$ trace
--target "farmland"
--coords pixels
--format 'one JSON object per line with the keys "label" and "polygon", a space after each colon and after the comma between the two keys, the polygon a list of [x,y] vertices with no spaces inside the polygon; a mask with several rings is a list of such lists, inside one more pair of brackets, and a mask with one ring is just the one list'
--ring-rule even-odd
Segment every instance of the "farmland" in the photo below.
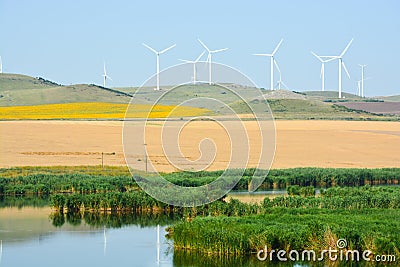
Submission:
{"label": "farmland", "polygon": [[[370,168],[399,167],[400,157],[397,149],[400,145],[400,124],[392,122],[317,121],[276,121],[276,151],[272,168],[317,167],[344,168]],[[11,122],[3,121],[0,125],[0,137],[2,141],[2,148],[0,152],[0,167],[20,166],[75,165],[101,165],[103,152],[104,165],[120,166],[125,164],[121,138],[123,122],[109,121],[15,121]],[[186,156],[196,159],[199,155],[197,144],[199,140],[212,136],[216,143],[218,150],[218,156],[208,170],[218,170],[223,169],[229,156],[229,150],[226,144],[225,132],[221,130],[212,123],[205,121],[189,123],[182,132],[181,146]],[[149,157],[154,163],[156,169],[163,172],[172,172],[177,170],[168,163],[163,154],[159,139],[163,123],[154,121],[146,126],[149,133],[148,148]],[[255,124],[251,122],[245,122],[250,139],[250,147],[260,147],[259,140],[255,138]],[[144,170],[143,151],[143,146],[137,146],[133,155],[136,159],[134,168]],[[250,158],[248,167],[254,167],[257,159],[255,152]],[[175,122],[171,122],[171,128]]]}
{"label": "farmland", "polygon": [[392,115],[400,114],[400,102],[344,102],[346,103],[341,103],[340,105],[350,109],[364,111],[377,114]]}
{"label": "farmland", "polygon": [[128,114],[126,112],[128,104],[108,103],[92,102],[86,103],[81,103],[50,104],[34,106],[22,106],[0,107],[0,119],[5,120],[43,120],[66,119],[113,119],[136,118],[159,118],[174,117],[197,116],[210,114],[209,110],[200,108],[179,106],[179,107],[172,106],[156,105],[153,108],[151,105],[139,104],[130,106]]}

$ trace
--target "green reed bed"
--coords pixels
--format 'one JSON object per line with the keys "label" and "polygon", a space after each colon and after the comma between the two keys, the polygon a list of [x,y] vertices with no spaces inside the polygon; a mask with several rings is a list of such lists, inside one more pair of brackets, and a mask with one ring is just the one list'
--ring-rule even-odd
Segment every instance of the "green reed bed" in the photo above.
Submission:
{"label": "green reed bed", "polygon": [[[56,167],[21,167],[0,169],[0,195],[43,195],[64,192],[72,193],[77,192],[83,194],[105,192],[123,192],[139,188],[135,179],[140,179],[144,177],[155,175],[136,172],[133,178],[126,167],[92,166],[88,167],[82,166],[70,167],[58,166]],[[389,185],[398,185],[400,181],[400,168],[372,169],[341,169],[319,168],[296,168],[292,169],[286,169],[256,172],[265,179],[258,190],[283,189],[293,185],[327,188],[337,186]],[[222,171],[183,172],[164,174],[165,178],[175,184],[187,187],[199,186],[211,183],[221,175]],[[247,190],[253,186],[251,181],[256,170],[252,169],[244,170],[228,170],[227,179],[236,177],[240,174],[241,178],[232,190]]]}
{"label": "green reed bed", "polygon": [[312,249],[319,251],[330,247],[334,248],[337,240],[344,237],[349,243],[349,249],[370,250],[376,253],[390,253],[399,255],[400,241],[400,227],[398,221],[400,217],[400,209],[387,209],[345,210],[291,208],[273,208],[264,214],[239,217],[220,216],[216,217],[198,217],[190,222],[180,222],[169,229],[169,236],[173,238],[175,250],[193,250],[211,254],[234,254],[238,255],[255,253],[266,245],[271,249],[280,249],[287,250],[294,249],[299,250]]}

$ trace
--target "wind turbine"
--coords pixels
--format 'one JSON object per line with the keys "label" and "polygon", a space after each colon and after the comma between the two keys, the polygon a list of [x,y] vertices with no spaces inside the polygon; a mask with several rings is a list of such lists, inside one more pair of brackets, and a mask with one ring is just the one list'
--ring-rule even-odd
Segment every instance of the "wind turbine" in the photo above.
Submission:
{"label": "wind turbine", "polygon": [[224,51],[228,49],[229,48],[225,48],[216,50],[210,50],[199,38],[198,40],[201,44],[208,52],[208,54],[206,62],[210,63],[209,64],[209,85],[213,84],[212,83],[212,54],[215,53]]}
{"label": "wind turbine", "polygon": [[157,62],[157,71],[156,76],[157,82],[157,86],[155,90],[159,91],[160,90],[159,81],[160,64],[160,60],[159,59],[160,55],[171,49],[177,45],[175,44],[163,50],[159,51],[157,51],[151,47],[144,43],[143,44],[143,45],[156,54]]}
{"label": "wind turbine", "polygon": [[274,64],[276,67],[276,61],[274,57],[275,54],[279,48],[283,41],[283,39],[282,38],[271,54],[254,54],[252,55],[259,56],[263,56],[270,57],[271,60],[270,65],[271,80],[270,81],[270,90],[274,90],[274,84],[273,80],[274,76]]}
{"label": "wind turbine", "polygon": [[204,50],[197,58],[196,60],[192,61],[180,59],[180,61],[187,63],[189,63],[193,64],[193,84],[196,84],[196,65],[197,63],[204,54],[205,52]]}
{"label": "wind turbine", "polygon": [[364,70],[367,65],[365,65],[359,64],[359,65],[361,68],[361,81],[360,79],[361,84],[361,88],[359,96],[364,97],[364,80],[365,82],[364,75],[365,74]]}
{"label": "wind turbine", "polygon": [[321,91],[325,91],[325,73],[324,75],[325,63],[326,63],[335,59],[334,57],[330,58],[325,60],[323,59],[319,56],[318,55],[311,51],[311,52],[321,63],[321,68],[320,77],[322,82]]}
{"label": "wind turbine", "polygon": [[350,78],[350,75],[343,61],[343,57],[352,43],[353,41],[353,39],[350,40],[350,41],[342,52],[339,56],[321,56],[321,58],[331,58],[338,59],[338,65],[339,69],[338,76],[338,84],[339,98],[342,98],[342,65],[348,77]]}
{"label": "wind turbine", "polygon": [[277,86],[278,90],[281,90],[282,89],[281,85],[282,85],[287,89],[288,89],[287,85],[282,81],[282,78],[281,71],[276,61],[274,61],[274,64],[278,71],[279,75],[279,80],[277,82]]}
{"label": "wind turbine", "polygon": [[109,79],[112,81],[111,77],[107,75],[106,66],[105,61],[103,67],[103,76],[102,74],[103,78],[103,87],[106,88],[106,80]]}
{"label": "wind turbine", "polygon": [[0,55],[0,73],[4,73],[3,72],[2,59]]}

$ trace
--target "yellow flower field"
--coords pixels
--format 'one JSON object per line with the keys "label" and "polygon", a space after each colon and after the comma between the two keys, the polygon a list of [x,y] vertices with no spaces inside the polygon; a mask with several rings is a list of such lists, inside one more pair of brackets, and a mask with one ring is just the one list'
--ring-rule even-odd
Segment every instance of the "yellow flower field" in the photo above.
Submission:
{"label": "yellow flower field", "polygon": [[[54,119],[123,119],[127,110],[128,104],[93,102],[85,102],[81,103],[50,104],[31,106],[22,106],[0,107],[0,120],[9,120]],[[198,116],[210,114],[210,110],[206,109],[184,106],[177,106],[157,105],[153,107],[150,105],[141,104],[133,105],[133,104],[129,106],[126,118],[144,118],[148,117],[153,118],[179,117],[192,116]]]}

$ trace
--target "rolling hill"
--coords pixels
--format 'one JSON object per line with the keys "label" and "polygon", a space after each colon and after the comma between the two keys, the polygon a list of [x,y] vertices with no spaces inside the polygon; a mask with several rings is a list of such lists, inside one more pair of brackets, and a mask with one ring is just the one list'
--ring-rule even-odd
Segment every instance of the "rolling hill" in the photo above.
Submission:
{"label": "rolling hill", "polygon": [[336,102],[355,101],[363,101],[366,99],[356,95],[344,92],[342,92],[342,97],[344,98],[340,99],[338,97],[338,92],[336,91],[305,91],[300,93],[304,95],[308,98],[327,102]]}
{"label": "rolling hill", "polygon": [[391,102],[400,102],[400,95],[395,95],[391,96],[383,96],[377,97],[377,98],[382,100],[386,102],[386,101]]}
{"label": "rolling hill", "polygon": [[[372,101],[347,93],[343,93],[344,99],[337,99],[337,92],[327,91],[323,92],[319,91],[297,92],[284,90],[270,91],[262,91],[263,97],[258,89],[234,84],[212,85],[205,84],[191,85],[180,85],[171,90],[172,87],[166,87],[161,91],[155,91],[151,88],[139,88],[131,87],[110,89],[95,85],[80,84],[65,86],[41,78],[37,78],[16,74],[0,74],[0,107],[29,106],[29,108],[19,112],[29,112],[29,109],[36,110],[43,110],[52,109],[50,105],[39,109],[34,107],[42,105],[77,103],[82,104],[68,106],[68,108],[79,107],[75,110],[68,110],[69,117],[64,119],[80,118],[85,119],[84,115],[79,115],[84,110],[89,114],[97,114],[88,118],[105,119],[121,119],[122,111],[117,108],[118,112],[109,110],[115,104],[127,104],[134,97],[134,103],[138,105],[153,105],[156,101],[159,106],[175,106],[180,105],[208,110],[212,110],[214,115],[224,115],[229,114],[231,109],[240,114],[250,113],[246,104],[251,102],[255,108],[265,109],[263,101],[267,100],[275,118],[280,119],[331,119],[362,120],[366,119],[381,120],[398,120],[400,116],[385,116],[381,114],[374,114],[368,110],[364,111],[342,105],[342,103]],[[4,115],[0,119],[15,118],[14,114],[7,114],[13,109],[5,109],[0,113]],[[46,110],[44,116],[60,119],[66,114],[64,109],[63,113],[49,115]],[[104,103],[98,106],[101,110],[88,111],[93,110],[94,103]],[[30,116],[22,114],[22,118],[35,119]],[[194,99],[195,101],[182,102],[188,99]],[[108,114],[104,118],[100,114]]]}
{"label": "rolling hill", "polygon": [[77,102],[98,102],[121,103],[128,103],[130,100],[130,95],[126,94],[126,93],[93,85],[80,84],[76,85],[64,86],[58,84],[41,78],[35,78],[23,75],[15,74],[0,74],[0,106],[21,106],[32,105],[53,104]]}

